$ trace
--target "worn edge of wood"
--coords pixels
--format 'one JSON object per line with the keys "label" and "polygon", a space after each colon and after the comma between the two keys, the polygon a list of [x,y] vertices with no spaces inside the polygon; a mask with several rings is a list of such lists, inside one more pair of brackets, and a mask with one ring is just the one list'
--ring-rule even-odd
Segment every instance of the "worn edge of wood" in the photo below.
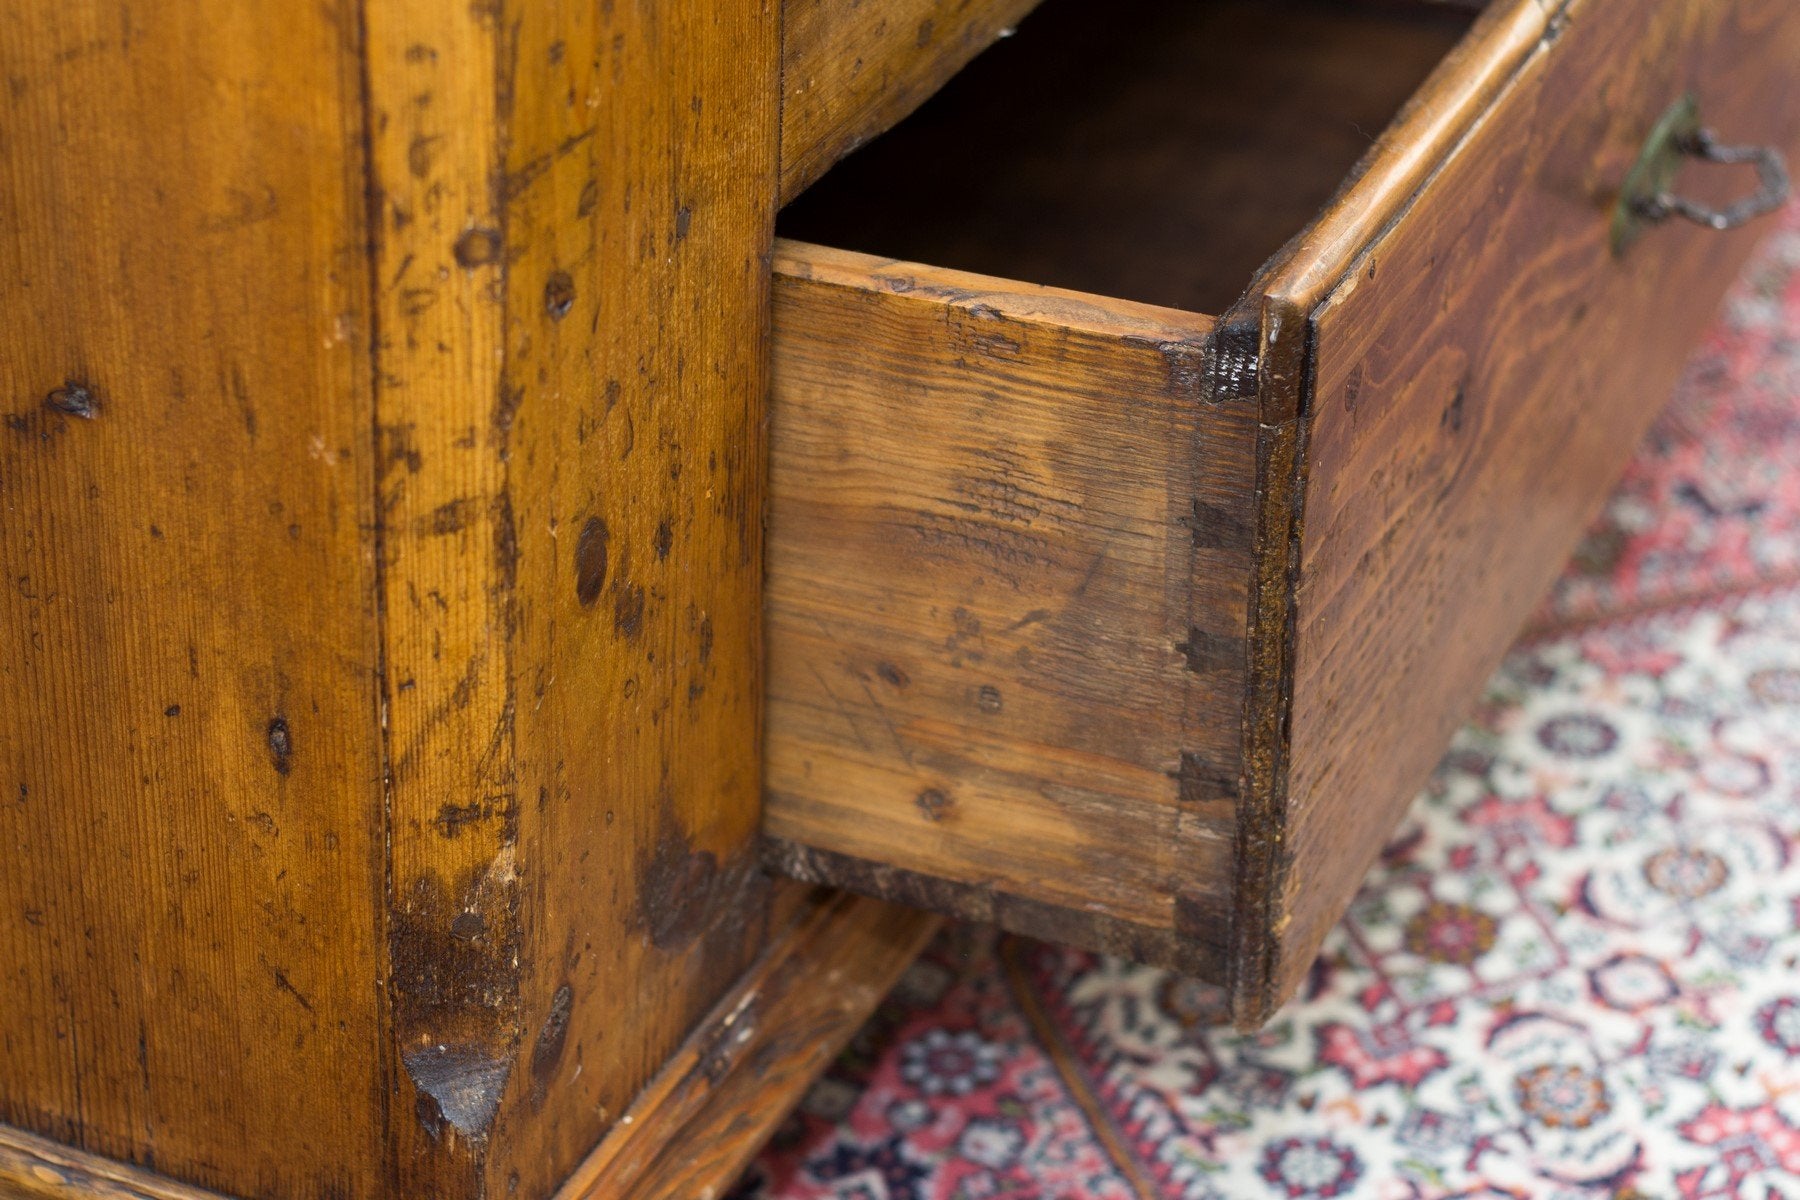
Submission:
{"label": "worn edge of wood", "polygon": [[67,1200],[82,1197],[98,1200],[225,1200],[220,1193],[203,1190],[131,1165],[109,1159],[12,1127],[0,1125],[0,1196],[34,1200]]}
{"label": "worn edge of wood", "polygon": [[[1299,555],[1304,489],[1304,424],[1290,414],[1280,421],[1259,423],[1255,456],[1255,533],[1245,638],[1246,682],[1241,738],[1243,773],[1236,823],[1226,982],[1233,1022],[1246,1032],[1261,1026],[1279,1002],[1271,987],[1279,964],[1280,930],[1285,921],[1272,889],[1289,867],[1287,807],[1289,727],[1295,659]],[[1295,307],[1266,299],[1249,335],[1256,339],[1255,375],[1258,400],[1266,408],[1292,413],[1310,373],[1309,323]]]}
{"label": "worn edge of wood", "polygon": [[[872,898],[818,889],[707,1016],[556,1194],[556,1200],[605,1200],[713,1196],[728,1187],[769,1134],[873,1010],[942,924],[939,916]],[[781,1030],[798,1025],[807,1033],[802,1054],[782,1045]],[[780,1057],[785,1070],[769,1070],[768,1057]]]}
{"label": "worn edge of wood", "polygon": [[913,296],[955,308],[988,307],[1021,319],[1107,337],[1151,337],[1192,342],[1196,356],[1215,323],[1212,317],[1190,311],[840,249],[778,237],[775,241],[772,266],[774,276],[856,291],[876,291],[899,296]]}
{"label": "worn edge of wood", "polygon": [[966,883],[766,835],[763,841],[764,864],[771,870],[785,876],[950,915],[962,920],[995,924],[1015,934],[1107,954],[1208,979],[1222,979],[1224,964],[1208,954],[1208,944],[1179,929],[1152,928],[1114,916],[1048,903],[979,884]]}
{"label": "worn edge of wood", "polygon": [[1554,41],[1576,0],[1514,0],[1490,6],[1376,142],[1333,201],[1259,272],[1250,292],[1220,319],[1207,344],[1206,387],[1214,401],[1255,394],[1262,416],[1257,449],[1257,546],[1246,642],[1250,666],[1244,714],[1245,782],[1237,834],[1229,980],[1233,1022],[1243,1030],[1259,1028],[1287,998],[1278,992],[1288,915],[1284,905],[1289,867],[1288,766],[1307,464],[1305,442],[1314,371],[1312,320],[1370,249],[1410,212],[1418,196],[1460,150],[1534,57]]}
{"label": "worn edge of wood", "polygon": [[1487,5],[1454,50],[1436,68],[1382,133],[1320,215],[1275,255],[1259,274],[1251,292],[1280,298],[1302,312],[1309,312],[1334,291],[1350,266],[1402,216],[1419,193],[1510,87],[1528,60],[1558,36],[1576,0],[1511,0]]}

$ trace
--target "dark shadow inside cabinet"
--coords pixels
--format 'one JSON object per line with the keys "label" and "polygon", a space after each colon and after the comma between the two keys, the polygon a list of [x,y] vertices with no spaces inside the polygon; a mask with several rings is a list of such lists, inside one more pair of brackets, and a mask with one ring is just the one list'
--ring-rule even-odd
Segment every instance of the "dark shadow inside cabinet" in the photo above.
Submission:
{"label": "dark shadow inside cabinet", "polygon": [[1442,3],[1366,0],[1048,0],[1011,35],[984,53],[914,114],[844,160],[785,209],[777,225],[782,236],[890,257],[1202,312],[1220,313],[1243,293],[1258,268],[1313,219],[1346,180],[1378,135],[1468,28],[1474,13]]}

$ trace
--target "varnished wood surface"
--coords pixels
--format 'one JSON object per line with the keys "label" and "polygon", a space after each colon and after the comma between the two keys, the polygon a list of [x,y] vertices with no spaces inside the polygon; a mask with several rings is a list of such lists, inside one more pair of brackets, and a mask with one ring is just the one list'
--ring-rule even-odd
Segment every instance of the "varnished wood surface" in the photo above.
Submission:
{"label": "varnished wood surface", "polygon": [[388,1138],[396,1195],[545,1196],[562,1183],[754,956],[763,936],[767,883],[757,867],[762,468],[761,403],[767,389],[767,262],[776,180],[779,28],[773,0],[682,0],[650,6],[469,5],[400,0],[370,8],[371,122],[380,222],[376,239],[378,411],[390,829],[388,968],[394,1098]]}
{"label": "varnished wood surface", "polygon": [[[765,830],[783,844],[775,861],[801,876],[892,894],[897,877],[857,877],[856,860],[950,882],[975,894],[940,905],[971,916],[1042,912],[1034,932],[1089,943],[1193,943],[1180,960],[1198,965],[1223,936],[1242,669],[1246,528],[1229,515],[1245,510],[1256,426],[1251,410],[1199,410],[1192,391],[1207,318],[784,242],[777,260],[768,606],[770,707]],[[1129,927],[1096,936],[1096,919]]]}
{"label": "varnished wood surface", "polygon": [[0,20],[0,72],[10,81],[0,164],[0,304],[9,331],[0,363],[0,870],[0,1122],[236,1194],[278,1197],[371,1196],[384,1188],[382,1039],[375,981],[384,852],[381,831],[371,378],[360,74],[347,11],[334,6],[198,2],[150,9],[70,0],[25,0]]}
{"label": "varnished wood surface", "polygon": [[1455,45],[1468,17],[1415,5],[1315,0],[1116,1],[1100,11],[1085,0],[1049,0],[1008,39],[975,61],[909,119],[844,161],[784,211],[780,229],[788,238],[1200,312],[1221,313],[1244,293],[1258,267],[1316,216],[1392,116]]}
{"label": "varnished wood surface", "polygon": [[1009,33],[1039,0],[783,0],[782,15],[781,199],[794,198],[842,157],[909,114],[977,54]]}
{"label": "varnished wood surface", "polygon": [[[1297,619],[1286,872],[1278,876],[1281,956],[1269,984],[1273,1000],[1290,990],[1481,685],[1565,557],[1670,389],[1697,331],[1757,236],[1752,229],[1725,236],[1677,224],[1658,229],[1620,261],[1610,256],[1607,225],[1617,186],[1658,114],[1685,90],[1694,90],[1708,119],[1725,137],[1800,150],[1800,12],[1784,0],[1587,2],[1570,5],[1559,37],[1538,50],[1488,116],[1399,221],[1346,275],[1316,318],[1317,390],[1310,405]],[[1682,187],[1725,196],[1752,185],[1747,172],[1688,170]],[[1468,237],[1468,212],[1480,211],[1482,237]]]}
{"label": "varnished wood surface", "polygon": [[800,900],[791,922],[771,935],[769,948],[714,1009],[558,1195],[560,1200],[704,1200],[723,1194],[780,1121],[865,1020],[938,928],[939,918],[923,912],[841,892],[815,888]]}
{"label": "varnished wood surface", "polygon": [[10,323],[0,444],[0,824],[10,864],[0,876],[0,1121],[163,1174],[257,1200],[550,1195],[759,951],[769,900],[758,862],[762,437],[779,101],[779,24],[773,0],[597,6],[387,0],[318,6],[26,4],[0,30],[11,107],[0,149],[0,291]]}

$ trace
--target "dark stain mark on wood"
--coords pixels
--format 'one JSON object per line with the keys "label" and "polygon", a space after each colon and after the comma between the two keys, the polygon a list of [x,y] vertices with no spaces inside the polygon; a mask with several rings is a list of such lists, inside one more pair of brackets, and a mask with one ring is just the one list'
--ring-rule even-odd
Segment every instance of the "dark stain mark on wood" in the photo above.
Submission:
{"label": "dark stain mark on wood", "polygon": [[423,179],[429,176],[435,152],[436,144],[444,139],[441,135],[416,134],[408,144],[407,157],[409,170],[415,178]]}
{"label": "dark stain mark on wood", "polygon": [[1179,797],[1182,802],[1199,804],[1238,797],[1240,790],[1238,775],[1219,766],[1198,753],[1182,751],[1179,768],[1173,773],[1179,785]]}
{"label": "dark stain mark on wood", "polygon": [[1258,394],[1261,331],[1258,323],[1222,323],[1207,336],[1206,368],[1197,391],[1201,401],[1214,404],[1242,400],[1255,400]]}
{"label": "dark stain mark on wood", "polygon": [[63,413],[84,419],[97,418],[99,405],[93,391],[87,386],[75,380],[66,380],[63,385],[49,392],[45,400],[46,406]]}
{"label": "dark stain mark on wood", "polygon": [[463,805],[448,803],[441,805],[437,815],[433,822],[443,837],[452,838],[459,836],[463,829],[480,821],[485,814],[484,806],[479,802],[473,801]]}
{"label": "dark stain mark on wood", "polygon": [[607,576],[609,533],[606,523],[598,517],[591,516],[586,521],[577,540],[575,552],[576,592],[579,603],[585,607],[592,607],[603,591]]}
{"label": "dark stain mark on wood", "polygon": [[565,270],[558,269],[551,274],[545,286],[544,296],[545,312],[554,321],[559,321],[568,315],[572,308],[575,298],[575,286],[571,275]]}
{"label": "dark stain mark on wood", "polygon": [[418,473],[422,466],[422,456],[414,439],[415,427],[412,423],[381,426],[378,431],[380,450],[378,458],[380,474],[385,475],[396,465],[403,465],[411,475]]}
{"label": "dark stain mark on wood", "polygon": [[877,675],[885,682],[897,689],[905,689],[910,683],[909,677],[897,666],[890,662],[882,662],[877,667]]}
{"label": "dark stain mark on wood", "polygon": [[291,982],[282,969],[271,965],[270,967],[276,987],[293,998],[301,1007],[305,1011],[310,1014],[314,1012],[314,1007],[309,998],[305,995]]}
{"label": "dark stain mark on wood", "polygon": [[642,585],[625,581],[617,589],[614,600],[614,627],[619,634],[626,637],[636,637],[641,630],[646,604],[645,590]]}
{"label": "dark stain mark on wood", "polygon": [[598,126],[591,126],[562,140],[555,149],[537,156],[503,177],[500,183],[500,199],[502,203],[509,202],[525,193],[551,170],[553,166],[596,135]]}
{"label": "dark stain mark on wood", "polygon": [[239,409],[245,428],[247,437],[254,443],[258,430],[258,421],[248,386],[241,367],[234,363],[230,369],[228,379],[229,390]]}
{"label": "dark stain mark on wood", "polygon": [[[1227,961],[1230,951],[1229,894],[1221,894],[1177,892],[1174,902],[1174,925],[1177,936],[1190,945],[1205,948],[1203,952],[1217,962]],[[1217,1012],[1208,1024],[1224,1024],[1230,1019],[1229,994],[1223,986],[1208,989],[1206,1004]]]}
{"label": "dark stain mark on wood", "polygon": [[459,532],[468,525],[473,507],[467,499],[458,499],[438,506],[424,520],[425,529],[429,534],[442,536]]}
{"label": "dark stain mark on wood", "polygon": [[168,717],[175,717],[179,715],[182,707],[178,704],[172,704],[164,709],[164,715]]}
{"label": "dark stain mark on wood", "polygon": [[578,219],[584,219],[589,216],[597,205],[599,192],[598,181],[590,178],[584,185],[579,196],[576,215]]}
{"label": "dark stain mark on wood", "polygon": [[667,519],[660,521],[654,533],[653,548],[659,560],[666,560],[672,547],[673,535],[672,523]]}
{"label": "dark stain mark on wood", "polygon": [[1194,547],[1228,550],[1247,550],[1252,543],[1253,527],[1246,515],[1223,506],[1196,498],[1190,501],[1190,513],[1177,519],[1188,530]]}
{"label": "dark stain mark on wood", "polygon": [[1186,398],[1202,394],[1206,385],[1206,359],[1204,347],[1185,342],[1169,342],[1160,347],[1168,372],[1167,390],[1173,397]]}
{"label": "dark stain mark on wood", "polygon": [[406,1064],[422,1093],[418,1111],[428,1130],[436,1131],[446,1122],[471,1138],[484,1130],[522,1035],[518,1020],[521,945],[520,888],[511,849],[505,847],[489,863],[470,865],[452,885],[434,871],[423,872],[396,893],[389,938],[393,1005],[397,1038],[403,1046],[435,1047],[437,1052]]}
{"label": "dark stain mark on wood", "polygon": [[1149,344],[1163,359],[1166,373],[1165,392],[1175,399],[1191,399],[1201,394],[1206,385],[1206,351],[1203,343],[1181,340],[1163,341],[1131,335],[1121,339],[1128,345]]}
{"label": "dark stain mark on wood", "polygon": [[512,1064],[478,1045],[433,1043],[408,1049],[402,1056],[407,1073],[421,1093],[416,1110],[425,1129],[435,1138],[441,1138],[445,1124],[467,1139],[484,1139],[497,1110]]}
{"label": "dark stain mark on wood", "polygon": [[675,218],[674,233],[675,241],[680,242],[688,236],[692,220],[692,206],[684,205],[678,209]]}
{"label": "dark stain mark on wood", "polygon": [[453,248],[454,258],[461,267],[472,269],[491,264],[499,259],[502,245],[500,232],[490,228],[478,227],[469,229],[459,236]]}
{"label": "dark stain mark on wood", "polygon": [[1466,396],[1466,385],[1458,384],[1451,400],[1444,410],[1440,419],[1440,426],[1453,434],[1460,433],[1463,427]]}
{"label": "dark stain mark on wood", "polygon": [[569,983],[563,983],[553,995],[550,1007],[534,1044],[530,1066],[533,1083],[532,1099],[534,1107],[541,1107],[564,1053],[573,1002],[573,992]]}
{"label": "dark stain mark on wood", "polygon": [[1196,674],[1204,674],[1244,667],[1245,647],[1242,638],[1191,627],[1187,639],[1175,646],[1176,651],[1183,656],[1188,670]]}
{"label": "dark stain mark on wood", "polygon": [[505,635],[510,638],[516,627],[517,617],[517,605],[512,593],[516,584],[519,553],[517,526],[509,490],[501,490],[491,503],[492,537],[491,548],[493,568],[499,593],[504,599],[502,618]]}
{"label": "dark stain mark on wood", "polygon": [[509,456],[508,443],[513,425],[524,398],[524,388],[503,382],[498,391],[489,422],[495,445],[500,446],[502,460]]}
{"label": "dark stain mark on wood", "polygon": [[702,617],[699,623],[697,650],[700,665],[703,669],[709,664],[714,642],[714,632],[710,614]]}
{"label": "dark stain mark on wood", "polygon": [[1017,620],[1004,627],[1002,632],[1011,633],[1030,626],[1044,622],[1054,615],[1049,609],[1037,608],[1029,611]]}
{"label": "dark stain mark on wood", "polygon": [[717,860],[712,851],[691,849],[683,835],[671,825],[666,828],[641,868],[642,889],[639,898],[639,919],[653,946],[664,951],[678,950],[690,944],[703,932],[712,917],[713,899],[722,891]]}
{"label": "dark stain mark on wood", "polygon": [[[1004,332],[1008,325],[1007,317],[992,305],[974,304],[965,309],[951,308],[946,310],[945,317],[952,342],[959,352],[986,358],[1017,358],[1022,350],[1022,343],[1017,335]],[[1004,472],[1011,464],[1002,463],[1000,468]]]}
{"label": "dark stain mark on wood", "polygon": [[928,788],[919,792],[915,798],[915,805],[928,819],[934,822],[941,820],[954,806],[954,800],[939,788]]}
{"label": "dark stain mark on wood", "polygon": [[278,715],[270,719],[266,728],[266,739],[271,755],[272,765],[278,774],[285,776],[290,773],[293,750],[292,735],[288,721],[282,716]]}
{"label": "dark stain mark on wood", "polygon": [[981,711],[991,714],[999,713],[1003,707],[1003,698],[999,689],[992,685],[983,685],[978,689],[976,699],[977,706]]}
{"label": "dark stain mark on wood", "polygon": [[274,218],[279,211],[279,200],[273,188],[265,183],[258,192],[239,188],[227,189],[230,206],[229,211],[205,215],[200,218],[197,226],[201,231],[210,233],[229,232],[249,227]]}

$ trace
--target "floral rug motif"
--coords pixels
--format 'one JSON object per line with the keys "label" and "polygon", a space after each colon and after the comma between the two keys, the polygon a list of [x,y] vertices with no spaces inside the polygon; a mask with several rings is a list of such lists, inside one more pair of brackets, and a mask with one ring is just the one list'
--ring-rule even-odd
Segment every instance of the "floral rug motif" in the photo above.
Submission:
{"label": "floral rug motif", "polygon": [[1765,245],[1692,363],[1677,397],[1538,616],[1534,632],[1514,650],[1317,961],[1303,993],[1254,1036],[1220,1030],[1217,992],[1167,972],[960,925],[939,938],[736,1187],[736,1200],[1800,1200],[1800,360],[1800,207]]}

